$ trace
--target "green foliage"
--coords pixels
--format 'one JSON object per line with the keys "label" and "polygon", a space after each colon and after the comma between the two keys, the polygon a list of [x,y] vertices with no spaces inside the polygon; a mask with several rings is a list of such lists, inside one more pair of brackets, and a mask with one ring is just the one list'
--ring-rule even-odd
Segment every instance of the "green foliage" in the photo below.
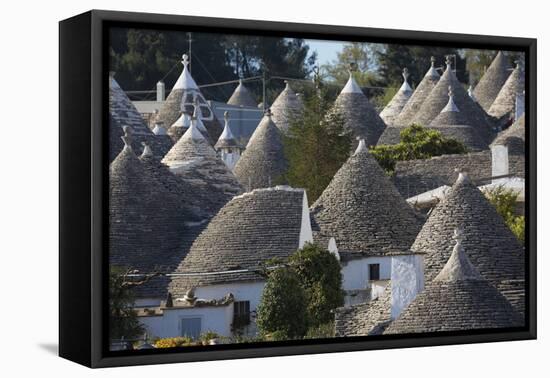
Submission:
{"label": "green foliage", "polygon": [[320,325],[316,327],[310,327],[305,337],[305,338],[309,339],[326,338],[330,338],[335,337],[334,321],[331,321]]}
{"label": "green foliage", "polygon": [[304,336],[307,330],[306,295],[297,275],[293,270],[285,268],[278,268],[271,272],[264,288],[260,303],[257,309],[257,325],[260,331],[261,337],[268,337],[280,339],[291,339],[300,338]]}
{"label": "green foliage", "polygon": [[155,341],[154,346],[157,348],[168,348],[179,347],[188,346],[193,344],[193,340],[191,338],[187,337],[176,337],[172,338],[162,338]]}
{"label": "green foliage", "polygon": [[495,207],[497,211],[502,217],[507,225],[520,241],[524,243],[525,237],[525,220],[524,216],[515,216],[515,209],[518,196],[519,195],[512,190],[500,186],[485,194],[488,199]]}
{"label": "green foliage", "polygon": [[[264,70],[270,75],[275,75],[299,78],[307,78],[315,61],[315,54],[311,54],[303,39],[299,39],[204,33],[192,33],[192,43],[191,66],[193,77],[197,83],[202,84],[232,80],[239,78],[259,75]],[[117,72],[116,79],[124,90],[147,90],[154,89],[158,80],[164,79],[167,88],[171,88],[181,72],[181,56],[189,50],[189,33],[176,31],[160,31],[137,29],[113,28],[110,35],[110,69]],[[216,86],[202,89],[207,98],[226,102],[235,87],[229,86]],[[281,80],[270,81],[268,99],[272,99],[285,86]],[[251,82],[246,85],[256,95],[257,101],[261,99],[261,82]]]}
{"label": "green foliage", "polygon": [[299,278],[301,285],[305,291],[307,303],[308,323],[309,328],[317,328],[333,319],[332,310],[344,305],[344,293],[342,289],[342,282],[341,267],[339,262],[335,256],[327,250],[315,244],[307,243],[303,248],[297,251],[290,257],[289,262],[291,269],[295,271]]}
{"label": "green foliage", "polygon": [[384,89],[383,93],[379,95],[372,98],[371,102],[375,108],[382,109],[390,102],[398,91],[400,87],[401,84],[397,84],[395,83],[390,86]]}
{"label": "green foliage", "polygon": [[120,339],[123,337],[127,340],[135,338],[143,334],[144,330],[142,326],[139,322],[136,313],[133,309],[134,303],[134,297],[127,279],[127,272],[121,268],[111,267],[109,274],[109,308],[110,312],[109,321],[109,333],[111,339]]}
{"label": "green foliage", "polygon": [[352,66],[355,69],[354,78],[360,86],[366,86],[371,85],[377,81],[377,75],[373,72],[376,62],[376,53],[381,47],[381,45],[366,43],[353,42],[344,45],[341,51],[337,53],[337,59],[330,64],[326,64],[321,67],[323,75],[326,79],[341,86],[346,83],[349,77],[349,71]]}
{"label": "green foliage", "polygon": [[371,149],[372,154],[383,169],[389,174],[393,173],[397,161],[420,159],[425,159],[446,154],[460,154],[468,152],[466,148],[461,142],[454,139],[445,137],[438,131],[425,128],[419,124],[414,124],[401,131],[400,136],[400,143],[393,145],[380,145],[376,146]]}
{"label": "green foliage", "polygon": [[352,140],[350,134],[343,132],[344,126],[344,120],[339,113],[330,111],[330,105],[326,98],[326,92],[322,91],[319,95],[310,96],[305,102],[305,108],[303,116],[294,120],[291,124],[289,130],[283,137],[284,150],[288,163],[288,168],[285,178],[289,185],[306,189],[310,205],[315,201],[330,182],[335,173],[348,158],[350,145]]}

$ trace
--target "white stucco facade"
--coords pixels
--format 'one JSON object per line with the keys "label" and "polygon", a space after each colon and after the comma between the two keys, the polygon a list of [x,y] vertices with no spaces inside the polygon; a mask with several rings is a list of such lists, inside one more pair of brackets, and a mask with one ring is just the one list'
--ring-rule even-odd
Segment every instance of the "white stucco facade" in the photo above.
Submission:
{"label": "white stucco facade", "polygon": [[231,327],[233,315],[233,303],[223,306],[193,307],[176,307],[163,309],[163,315],[149,316],[143,316],[139,317],[140,322],[144,325],[148,336],[152,338],[162,338],[183,336],[182,326],[184,319],[200,319],[200,333],[202,334],[211,331],[216,333],[221,336],[231,336]]}
{"label": "white stucco facade", "polygon": [[240,282],[223,284],[197,287],[195,290],[195,297],[203,299],[210,299],[221,298],[229,293],[233,294],[235,301],[250,301],[250,310],[255,311],[260,301],[264,286],[265,286],[265,281],[255,281],[253,282]]}
{"label": "white stucco facade", "polygon": [[383,256],[381,257],[369,257],[347,261],[342,263],[343,289],[346,290],[353,290],[366,289],[370,287],[369,282],[372,279],[369,276],[369,264],[380,264],[380,275],[379,280],[387,280],[391,278],[391,257]]}
{"label": "white stucco facade", "polygon": [[420,292],[424,289],[424,262],[423,255],[400,255],[391,257],[391,269],[392,273],[391,288],[391,316],[394,320],[403,310],[416,296]]}

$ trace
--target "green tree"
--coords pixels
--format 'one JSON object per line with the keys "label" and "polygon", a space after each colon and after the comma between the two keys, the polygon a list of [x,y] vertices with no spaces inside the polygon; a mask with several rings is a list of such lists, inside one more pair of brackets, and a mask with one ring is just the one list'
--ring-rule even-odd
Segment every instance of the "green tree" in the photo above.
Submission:
{"label": "green tree", "polygon": [[143,334],[144,329],[137,319],[137,315],[134,309],[134,296],[132,288],[142,285],[154,278],[158,276],[158,273],[151,273],[139,279],[135,279],[130,276],[133,271],[130,269],[126,269],[121,267],[111,266],[109,273],[109,309],[110,313],[109,320],[109,333],[111,339],[120,339],[123,337],[128,340],[135,338]]}
{"label": "green tree", "polygon": [[354,77],[360,86],[368,86],[377,81],[377,76],[374,71],[376,67],[376,54],[382,45],[377,44],[353,42],[344,45],[341,51],[337,55],[337,59],[329,64],[325,64],[320,68],[325,79],[340,86],[346,83],[349,77],[349,71],[351,67],[355,70]]}
{"label": "green tree", "polygon": [[111,339],[120,339],[123,337],[126,339],[133,339],[143,334],[144,330],[137,318],[137,315],[133,308],[134,306],[134,296],[131,290],[131,285],[128,276],[130,271],[115,267],[111,267],[109,274],[109,306],[110,312],[109,327],[109,331]]}
{"label": "green tree", "polygon": [[276,340],[302,338],[305,334],[307,330],[306,295],[300,283],[299,277],[293,270],[281,267],[270,272],[257,310],[257,325],[262,336],[266,337],[270,336]]}
{"label": "green tree", "polygon": [[502,217],[507,225],[520,241],[524,243],[525,237],[525,220],[524,216],[519,216],[515,215],[515,210],[518,198],[518,194],[512,190],[500,186],[493,189],[486,194],[488,199],[495,207],[497,211]]}
{"label": "green tree", "polygon": [[327,250],[315,244],[308,243],[302,248],[295,252],[289,259],[289,264],[299,277],[301,284],[305,291],[307,302],[308,324],[308,328],[313,329],[319,329],[323,324],[330,323],[333,319],[332,311],[336,308],[344,305],[344,293],[342,289],[342,280],[341,267],[337,258]]}
{"label": "green tree", "polygon": [[284,150],[288,163],[288,168],[285,178],[289,185],[306,189],[310,204],[316,200],[330,182],[336,172],[349,156],[349,150],[352,140],[349,133],[344,133],[344,119],[339,113],[331,111],[325,91],[321,90],[319,94],[309,96],[305,101],[305,107],[303,115],[292,122],[288,131],[283,137]]}
{"label": "green tree", "polygon": [[414,124],[400,131],[400,143],[393,145],[378,145],[372,148],[371,152],[379,164],[388,174],[392,174],[395,169],[395,165],[397,161],[420,159],[425,159],[446,154],[459,154],[466,153],[467,150],[463,143],[451,138],[444,137],[439,131],[425,128],[419,124]]}

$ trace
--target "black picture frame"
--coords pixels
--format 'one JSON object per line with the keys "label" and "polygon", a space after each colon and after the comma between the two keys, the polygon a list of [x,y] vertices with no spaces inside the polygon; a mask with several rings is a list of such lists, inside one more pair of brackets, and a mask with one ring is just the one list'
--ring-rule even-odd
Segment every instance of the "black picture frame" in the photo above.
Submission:
{"label": "black picture frame", "polygon": [[[536,301],[536,71],[537,46],[536,39],[351,27],[153,14],[93,10],[59,22],[59,78],[60,175],[59,210],[60,214],[59,235],[59,356],[90,367],[101,367],[289,355],[458,344],[535,339],[537,334]],[[108,111],[108,54],[104,53],[110,26],[118,26],[163,29],[180,29],[226,33],[300,37],[316,39],[465,47],[526,52],[526,145],[526,213],[527,225],[525,246],[526,254],[526,326],[519,329],[499,329],[492,331],[469,331],[408,335],[356,337],[302,341],[231,345],[214,345],[207,348],[191,347],[184,351],[164,350],[147,350],[112,353],[106,349],[106,272],[108,268],[107,248],[108,222],[107,217],[108,171],[107,144]]]}

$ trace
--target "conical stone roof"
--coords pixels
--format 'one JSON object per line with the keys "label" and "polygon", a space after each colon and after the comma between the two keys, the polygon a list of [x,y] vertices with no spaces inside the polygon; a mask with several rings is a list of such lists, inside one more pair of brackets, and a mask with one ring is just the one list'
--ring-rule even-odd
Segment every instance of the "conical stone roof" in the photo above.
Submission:
{"label": "conical stone roof", "polygon": [[499,119],[504,118],[509,119],[513,117],[515,112],[516,98],[517,95],[522,93],[525,89],[525,75],[523,70],[519,63],[518,63],[499,92],[495,100],[491,106],[488,113],[492,116]]}
{"label": "conical stone roof", "polygon": [[494,207],[471,181],[465,173],[461,173],[443,200],[434,208],[412,246],[413,251],[425,254],[425,278],[427,282],[432,280],[441,270],[450,257],[453,248],[452,237],[456,228],[463,230],[463,239],[462,243],[470,260],[484,278],[496,285],[505,280],[524,279],[524,265],[525,261],[523,248],[513,233],[512,233]]}
{"label": "conical stone roof", "polygon": [[208,131],[210,141],[216,141],[222,132],[222,128],[211,108],[193,78],[188,68],[189,62],[189,58],[185,53],[182,58],[182,62],[184,69],[169,94],[158,113],[154,122],[162,122],[168,127],[174,124],[183,113],[193,114],[196,102],[199,102],[201,120]]}
{"label": "conical stone roof", "polygon": [[511,73],[508,59],[501,50],[499,51],[489,67],[476,86],[473,92],[473,94],[478,103],[482,106],[487,113],[493,103],[502,87]]}
{"label": "conical stone roof", "polygon": [[224,118],[225,124],[224,129],[217,142],[216,141],[215,149],[218,150],[222,148],[240,148],[240,146],[233,134],[230,127],[229,120],[229,113],[226,111],[224,114]]}
{"label": "conical stone roof", "polygon": [[242,188],[233,174],[227,168],[221,159],[217,156],[216,152],[197,127],[197,119],[193,118],[190,127],[180,139],[162,160],[170,169],[174,173],[185,178],[185,180],[200,188],[204,193],[208,193],[208,197],[210,201],[209,207],[216,209],[220,208],[234,196],[242,192]]}
{"label": "conical stone roof", "polygon": [[241,79],[238,85],[233,93],[227,102],[227,104],[237,106],[252,107],[256,108],[258,105],[250,92],[243,83]]}
{"label": "conical stone roof", "polygon": [[120,137],[124,135],[122,128],[129,125],[132,129],[132,147],[136,153],[141,154],[143,148],[141,143],[145,142],[154,147],[155,152],[159,158],[162,156],[171,148],[172,144],[169,137],[165,135],[155,135],[147,126],[145,122],[131,101],[114,78],[114,73],[111,73],[109,80],[109,103],[110,121],[109,125],[110,131],[110,163],[122,150],[124,145],[121,141]]}
{"label": "conical stone roof", "polygon": [[346,131],[351,132],[354,137],[365,139],[367,145],[376,145],[380,136],[386,127],[386,125],[360,88],[350,72],[349,80],[335,101],[334,106],[334,110],[339,112],[344,119],[344,127]]}
{"label": "conical stone roof", "polygon": [[305,216],[307,220],[307,200],[304,190],[287,187],[257,189],[235,197],[220,210],[193,244],[189,253],[176,270],[170,288],[172,295],[180,296],[193,287],[239,281],[265,280],[258,272],[266,261],[276,258],[286,259],[300,247],[302,224]]}
{"label": "conical stone roof", "polygon": [[181,203],[136,156],[130,144],[129,135],[124,137],[126,143],[124,148],[110,166],[109,185],[110,183],[109,204],[109,254],[111,264],[139,270],[143,273],[148,273],[159,270],[163,271],[177,263],[186,221],[192,220],[194,216],[181,207]]}
{"label": "conical stone roof", "polygon": [[251,137],[241,157],[238,161],[233,171],[238,180],[244,188],[248,191],[253,189],[270,187],[282,182],[282,177],[285,173],[287,168],[287,163],[284,153],[281,131],[277,127],[273,121],[270,111],[268,110]]}
{"label": "conical stone roof", "polygon": [[419,111],[424,101],[429,95],[431,91],[436,85],[440,78],[440,76],[434,66],[435,64],[435,58],[431,56],[431,66],[426,73],[424,77],[417,87],[396,119],[395,118],[394,126],[401,126],[405,127],[410,125],[417,112]]}
{"label": "conical stone roof", "polygon": [[271,106],[272,118],[275,124],[281,131],[286,132],[292,124],[293,120],[303,114],[304,108],[304,104],[300,98],[291,87],[288,81],[284,81],[286,85],[284,89],[275,100]]}
{"label": "conical stone roof", "polygon": [[492,129],[488,122],[486,114],[481,107],[470,98],[465,90],[457,79],[452,69],[450,60],[448,58],[447,63],[447,68],[437,84],[425,100],[417,114],[413,119],[413,122],[418,123],[425,126],[430,124],[439,114],[448,103],[447,94],[450,86],[454,95],[454,100],[459,109],[463,112],[468,121],[467,125],[473,125],[481,136],[488,142],[492,139]]}
{"label": "conical stone roof", "polygon": [[508,150],[510,154],[519,155],[525,154],[525,115],[522,115],[519,119],[512,124],[509,128],[504,130],[498,134],[497,138],[492,142],[491,146],[498,145],[504,145],[508,146]]}
{"label": "conical stone roof", "polygon": [[389,126],[394,125],[394,121],[399,115],[406,104],[412,95],[413,91],[407,81],[409,75],[406,67],[403,71],[404,80],[402,85],[395,95],[380,113],[380,116],[385,123]]}
{"label": "conical stone roof", "polygon": [[449,259],[443,268],[432,282],[428,283],[426,287],[385,330],[385,334],[417,333],[515,327],[520,327],[524,325],[524,319],[513,307],[510,303],[497,289],[484,279],[470,261],[459,239]]}
{"label": "conical stone roof", "polygon": [[451,88],[449,90],[449,95],[447,104],[440,113],[430,124],[429,128],[439,131],[443,136],[457,140],[461,142],[471,151],[479,151],[487,149],[488,146],[484,139],[470,123],[470,121],[463,112],[462,113],[454,101],[454,95]]}
{"label": "conical stone roof", "polygon": [[413,210],[402,197],[367,149],[362,139],[356,151],[340,169],[310,210],[313,222],[314,239],[324,245],[329,238],[334,237],[342,259],[358,257],[378,256],[409,251],[412,244],[420,228],[419,220]]}

